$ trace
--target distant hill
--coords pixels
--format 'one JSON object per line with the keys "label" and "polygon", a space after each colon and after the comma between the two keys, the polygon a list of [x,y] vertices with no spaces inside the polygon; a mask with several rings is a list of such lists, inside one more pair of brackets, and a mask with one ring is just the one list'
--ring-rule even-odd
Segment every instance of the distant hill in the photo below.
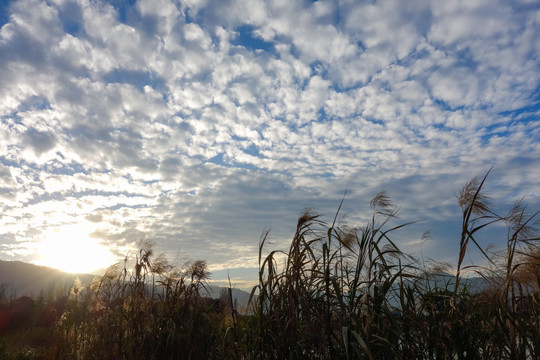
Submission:
{"label": "distant hill", "polygon": [[24,296],[36,297],[40,295],[47,295],[50,291],[67,294],[75,279],[79,277],[82,282],[90,282],[94,275],[86,274],[72,274],[63,272],[59,270],[17,261],[4,261],[0,260],[0,286],[3,286],[4,295],[11,298]]}
{"label": "distant hill", "polygon": [[[476,294],[482,292],[488,288],[493,287],[495,283],[495,279],[493,278],[477,276],[463,276],[460,281],[460,285],[459,288],[462,289],[466,288],[472,294]],[[436,274],[432,274],[428,276],[428,281],[424,280],[424,284],[429,288],[434,289],[445,289],[454,290],[456,278],[455,275],[450,274],[446,273],[440,273]]]}
{"label": "distant hill", "polygon": [[[54,295],[66,295],[77,277],[83,285],[88,285],[94,277],[94,275],[88,274],[71,274],[47,267],[35,265],[18,261],[6,261],[0,260],[0,296],[4,295],[8,299],[14,299],[21,296],[29,296],[35,298],[41,295],[46,296],[52,291]],[[232,290],[233,299],[240,308],[246,309],[248,304],[250,294],[244,291],[237,289]],[[227,288],[216,286],[208,286],[208,294],[202,294],[215,299],[221,297],[223,291],[227,291]]]}
{"label": "distant hill", "polygon": [[[247,312],[249,303],[250,293],[242,290],[233,288],[232,293],[233,302],[235,302],[240,312]],[[223,291],[228,297],[228,291],[227,293],[228,288],[216,286],[208,286],[208,296],[214,299],[221,298]]]}
{"label": "distant hill", "polygon": [[[456,276],[445,272],[427,274],[423,277],[408,279],[404,281],[404,286],[409,286],[417,291],[417,294],[424,293],[435,290],[447,290],[451,292],[455,290]],[[478,294],[490,287],[492,284],[489,279],[481,277],[461,277],[459,288],[462,290],[466,288],[470,294]],[[391,307],[398,309],[401,307],[399,299],[395,297],[388,298]],[[394,292],[399,292],[400,284],[394,283],[393,288]]]}

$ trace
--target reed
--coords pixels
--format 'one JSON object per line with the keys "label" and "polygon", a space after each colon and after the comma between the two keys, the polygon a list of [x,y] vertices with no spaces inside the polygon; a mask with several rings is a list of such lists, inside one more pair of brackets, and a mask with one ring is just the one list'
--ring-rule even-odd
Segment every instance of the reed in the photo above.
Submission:
{"label": "reed", "polygon": [[[372,215],[366,225],[356,228],[337,223],[339,211],[329,226],[317,215],[307,210],[300,218],[283,266],[279,267],[275,257],[281,253],[275,250],[263,257],[263,249],[268,233],[263,234],[259,251],[259,284],[254,291],[260,294],[252,303],[255,320],[249,326],[251,351],[246,358],[265,358],[430,359],[514,359],[537,358],[539,338],[538,315],[538,287],[540,277],[537,222],[538,212],[528,214],[521,200],[507,216],[497,215],[489,198],[483,190],[489,171],[482,177],[475,177],[463,187],[457,198],[463,213],[463,218],[455,278],[447,276],[443,284],[432,281],[438,275],[410,256],[403,253],[391,238],[392,233],[410,224],[391,225],[397,220],[398,211],[384,191],[377,194],[371,202]],[[502,275],[495,271],[497,261],[482,248],[477,240],[478,233],[498,222],[505,222],[509,228],[506,254],[502,257],[506,270]],[[462,272],[466,270],[479,272],[489,284],[480,292],[470,288]],[[492,266],[482,268],[464,262],[471,243]],[[528,287],[515,275],[520,272],[531,273],[536,288]]]}
{"label": "reed", "polygon": [[[419,260],[403,252],[392,237],[409,223],[399,223],[398,210],[385,191],[379,192],[370,203],[370,218],[364,226],[350,226],[340,216],[342,201],[330,223],[310,210],[305,210],[297,220],[295,233],[287,250],[265,248],[270,231],[264,231],[259,241],[259,283],[252,289],[249,312],[239,314],[234,303],[231,287],[217,300],[206,298],[206,281],[210,275],[205,261],[196,261],[180,266],[172,266],[163,255],[155,254],[151,242],[143,242],[131,266],[129,261],[111,266],[105,274],[86,285],[75,282],[67,294],[45,299],[32,305],[35,320],[48,309],[55,309],[58,316],[47,323],[54,328],[54,358],[61,359],[455,359],[540,359],[540,255],[538,222],[539,212],[530,212],[522,199],[507,214],[499,215],[484,189],[489,174],[472,178],[456,196],[462,212],[461,236],[456,240],[457,258],[455,270],[448,264]],[[506,224],[506,247],[501,249],[482,248],[477,235],[496,224]],[[6,347],[6,340],[21,336],[23,329],[0,335],[0,355],[7,359],[40,358],[36,353],[26,353],[24,346]],[[486,267],[465,262],[467,253],[475,251],[486,258]],[[473,271],[484,280],[479,290],[464,274]],[[0,290],[0,306],[8,311],[16,299],[10,299]]]}

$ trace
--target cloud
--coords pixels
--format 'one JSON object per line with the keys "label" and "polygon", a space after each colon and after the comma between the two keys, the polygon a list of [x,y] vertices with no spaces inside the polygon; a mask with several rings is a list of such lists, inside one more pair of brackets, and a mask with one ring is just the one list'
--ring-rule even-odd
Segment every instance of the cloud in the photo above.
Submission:
{"label": "cloud", "polygon": [[31,129],[25,133],[24,138],[28,144],[34,151],[37,155],[41,155],[41,154],[54,148],[56,142],[53,134],[46,132],[38,131]]}
{"label": "cloud", "polygon": [[[32,260],[33,245],[40,241],[50,227],[80,224],[121,258],[143,237],[152,238],[162,251],[205,259],[215,268],[256,267],[259,234],[269,227],[274,245],[285,247],[303,207],[312,207],[331,217],[347,187],[349,191],[344,211],[359,224],[368,218],[370,198],[384,187],[403,209],[404,219],[427,219],[402,235],[405,244],[415,244],[423,231],[437,225],[433,240],[448,253],[455,251],[450,226],[460,222],[454,196],[460,185],[494,165],[492,189],[505,207],[523,193],[538,205],[538,174],[534,165],[539,153],[538,90],[540,86],[540,7],[534,3],[478,1],[441,4],[429,1],[239,1],[63,1],[17,0],[6,8],[0,33],[0,150],[0,196],[3,200],[1,223],[5,257]],[[436,258],[436,245],[424,251]]]}

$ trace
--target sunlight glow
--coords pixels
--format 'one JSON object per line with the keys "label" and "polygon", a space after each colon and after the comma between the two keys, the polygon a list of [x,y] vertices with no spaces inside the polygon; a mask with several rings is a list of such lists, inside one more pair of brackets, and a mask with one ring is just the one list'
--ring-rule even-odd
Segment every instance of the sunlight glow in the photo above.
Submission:
{"label": "sunlight glow", "polygon": [[65,225],[67,226],[57,227],[47,231],[37,249],[39,258],[36,262],[36,264],[50,267],[72,273],[91,273],[99,269],[106,268],[115,262],[115,257],[107,247],[99,243],[99,240],[89,237],[90,229],[83,225]]}

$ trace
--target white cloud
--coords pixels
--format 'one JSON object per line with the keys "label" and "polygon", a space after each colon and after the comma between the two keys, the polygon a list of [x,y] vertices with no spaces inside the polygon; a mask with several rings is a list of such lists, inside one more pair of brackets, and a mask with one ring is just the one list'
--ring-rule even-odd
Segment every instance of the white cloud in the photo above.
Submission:
{"label": "white cloud", "polygon": [[[123,10],[106,2],[81,0],[77,2],[18,0],[11,5],[9,21],[0,30],[0,176],[0,196],[3,200],[0,238],[9,244],[2,250],[11,258],[31,259],[32,245],[49,225],[62,226],[80,222],[94,227],[93,237],[100,238],[119,255],[144,236],[155,239],[161,249],[206,259],[216,269],[255,265],[258,235],[270,226],[276,245],[284,245],[302,208],[310,205],[329,215],[335,210],[347,184],[354,198],[349,206],[353,219],[363,220],[369,199],[383,187],[399,200],[407,217],[426,217],[436,223],[452,216],[455,207],[453,195],[461,183],[495,164],[494,189],[509,204],[510,194],[527,193],[538,205],[538,173],[533,165],[538,159],[538,89],[540,85],[540,13],[537,6],[482,1],[443,3],[420,0],[409,2],[303,1],[140,1]],[[261,49],[244,42],[243,36],[265,44]]]}

